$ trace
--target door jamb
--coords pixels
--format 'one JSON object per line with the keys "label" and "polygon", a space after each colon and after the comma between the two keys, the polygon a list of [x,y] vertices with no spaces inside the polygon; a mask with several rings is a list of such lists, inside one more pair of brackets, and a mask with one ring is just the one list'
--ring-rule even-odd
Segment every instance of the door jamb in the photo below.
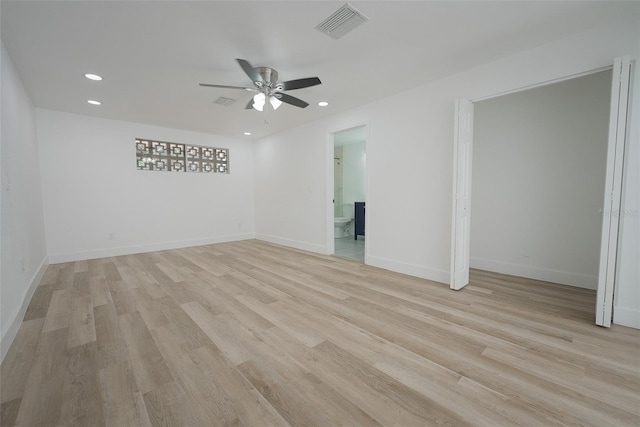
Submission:
{"label": "door jamb", "polygon": [[[328,255],[335,255],[334,224],[334,134],[360,127],[365,127],[365,153],[368,153],[370,127],[368,121],[364,121],[353,124],[330,129],[326,132],[325,143],[325,185],[326,193],[325,216],[326,220],[325,229],[326,240],[325,247],[325,253]],[[370,193],[369,182],[370,184],[368,161],[365,165],[365,190],[367,199],[370,200]],[[368,240],[364,239],[365,247],[364,263],[367,264],[368,250]],[[367,224],[365,221],[365,236],[367,233]]]}

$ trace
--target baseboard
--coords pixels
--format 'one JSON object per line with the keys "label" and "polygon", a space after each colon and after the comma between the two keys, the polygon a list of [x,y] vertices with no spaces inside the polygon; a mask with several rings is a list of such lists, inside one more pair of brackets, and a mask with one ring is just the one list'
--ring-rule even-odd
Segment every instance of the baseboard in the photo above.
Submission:
{"label": "baseboard", "polygon": [[479,269],[528,278],[555,283],[568,285],[593,290],[597,290],[597,275],[589,275],[529,266],[508,263],[499,261],[476,258],[470,258],[470,267]]}
{"label": "baseboard", "polygon": [[5,330],[2,330],[2,335],[0,341],[0,363],[3,361],[20,328],[23,319],[32,297],[45,272],[47,267],[49,264],[49,259],[45,255],[45,257],[30,281],[21,304],[12,316],[10,321]]}
{"label": "baseboard", "polygon": [[615,305],[613,311],[613,323],[619,325],[625,326],[633,328],[640,329],[640,310],[622,307]]}
{"label": "baseboard", "polygon": [[327,254],[327,248],[322,245],[317,245],[306,242],[269,235],[263,234],[256,234],[255,237],[256,239],[265,241],[271,243],[294,248],[311,252],[323,254]]}
{"label": "baseboard", "polygon": [[228,235],[199,239],[157,243],[142,245],[138,245],[114,248],[109,248],[80,252],[61,254],[49,254],[49,263],[53,264],[86,260],[150,252],[182,248],[235,241],[246,240],[255,238],[255,234]]}
{"label": "baseboard", "polygon": [[408,275],[446,284],[448,285],[449,281],[449,272],[444,270],[421,266],[389,259],[374,256],[370,255],[366,255],[365,263],[369,265]]}

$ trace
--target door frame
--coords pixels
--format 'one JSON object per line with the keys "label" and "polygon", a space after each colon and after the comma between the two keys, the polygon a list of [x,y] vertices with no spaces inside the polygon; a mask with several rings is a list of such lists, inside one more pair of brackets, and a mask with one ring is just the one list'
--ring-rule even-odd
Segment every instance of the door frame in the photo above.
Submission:
{"label": "door frame", "polygon": [[[623,121],[621,116],[623,112],[618,107],[619,99],[612,89],[611,98],[612,107],[610,112],[609,137],[607,143],[607,162],[606,171],[607,181],[604,193],[605,204],[603,214],[609,213],[607,222],[603,216],[603,223],[602,240],[600,244],[600,268],[598,282],[598,292],[596,312],[596,324],[607,327],[611,326],[611,320],[613,312],[613,297],[615,281],[615,269],[617,265],[618,215],[612,215],[619,211],[622,194],[622,167],[624,159],[624,147],[626,143],[625,135],[619,128],[626,127],[626,116],[627,112],[625,107]],[[619,58],[615,58],[613,66],[602,67],[587,72],[570,75],[559,78],[472,100],[470,102],[477,102],[584,76],[607,70],[613,69],[612,88],[616,83],[616,70],[623,68],[627,63],[627,72],[631,73],[633,64],[630,55]],[[452,218],[452,225],[450,285],[451,289],[459,289],[465,285],[456,284],[454,278],[454,268],[456,245],[455,234],[457,225],[456,210],[456,191],[455,187],[459,152],[454,147],[454,186],[452,190],[453,205]],[[454,145],[458,143],[458,124],[462,119],[456,102],[454,133],[455,137]],[[627,91],[632,83],[627,75]],[[469,253],[466,252],[466,263],[469,264]],[[472,159],[469,163],[469,174],[471,171]],[[470,228],[467,228],[469,235],[464,238],[470,238]],[[612,126],[614,119],[617,126]],[[613,112],[614,101],[616,108]],[[608,266],[605,270],[603,265]]]}
{"label": "door frame", "polygon": [[[370,129],[368,121],[364,121],[328,130],[325,137],[325,198],[326,202],[325,207],[325,217],[326,221],[325,226],[326,233],[325,254],[330,255],[335,254],[334,223],[334,135],[338,133],[365,126],[365,153],[368,153],[368,149],[369,133]],[[370,183],[368,162],[369,160],[367,154],[367,163],[365,163],[365,189],[367,200],[370,198],[369,183]],[[367,264],[368,248],[368,239],[365,238],[365,248],[364,263]],[[365,221],[365,235],[367,235],[367,223]]]}

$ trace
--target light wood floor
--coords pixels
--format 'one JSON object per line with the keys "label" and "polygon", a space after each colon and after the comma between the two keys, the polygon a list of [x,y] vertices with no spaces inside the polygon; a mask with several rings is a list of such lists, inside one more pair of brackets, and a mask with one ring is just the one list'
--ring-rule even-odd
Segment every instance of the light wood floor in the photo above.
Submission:
{"label": "light wood floor", "polygon": [[107,425],[116,427],[156,425],[206,426],[229,425],[264,426],[274,425],[313,426],[525,425],[530,426],[571,425],[619,426],[640,424],[640,331],[614,325],[609,331],[593,325],[595,292],[474,270],[471,284],[461,292],[453,292],[443,285],[370,267],[349,260],[305,253],[257,241],[239,242],[49,266],[31,302],[21,328],[1,368],[1,426]]}

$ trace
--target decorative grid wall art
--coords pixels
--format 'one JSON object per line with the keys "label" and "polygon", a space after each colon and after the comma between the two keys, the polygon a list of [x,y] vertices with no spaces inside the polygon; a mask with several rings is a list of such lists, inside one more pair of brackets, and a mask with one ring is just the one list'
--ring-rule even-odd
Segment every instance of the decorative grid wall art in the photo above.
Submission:
{"label": "decorative grid wall art", "polygon": [[141,139],[135,139],[137,170],[151,170],[180,172],[229,173],[229,149],[190,145]]}

